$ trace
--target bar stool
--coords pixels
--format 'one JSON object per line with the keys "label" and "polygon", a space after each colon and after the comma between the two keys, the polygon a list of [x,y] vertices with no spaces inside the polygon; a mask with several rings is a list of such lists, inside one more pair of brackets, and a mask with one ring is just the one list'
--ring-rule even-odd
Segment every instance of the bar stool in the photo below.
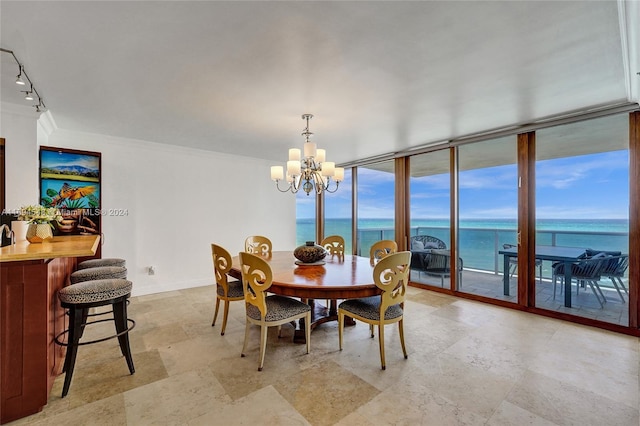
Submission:
{"label": "bar stool", "polygon": [[106,279],[127,279],[127,270],[125,267],[113,266],[102,266],[100,267],[94,267],[77,270],[70,275],[70,280],[71,284],[74,284],[86,281]]}
{"label": "bar stool", "polygon": [[[135,370],[129,343],[128,333],[135,327],[135,321],[127,317],[127,299],[131,296],[132,282],[125,279],[103,279],[97,280],[85,281],[62,288],[58,293],[61,306],[69,310],[69,328],[57,335],[55,341],[58,345],[67,346],[67,350],[63,370],[66,374],[62,394],[63,398],[67,395],[73,374],[78,346],[101,342],[117,337],[122,355],[125,357],[130,374],[134,374]],[[114,320],[116,334],[103,338],[85,342],[79,342],[84,330],[87,325]],[[112,305],[112,310],[107,312],[92,315],[90,316],[104,315],[112,312],[114,317],[87,322],[89,308]],[[62,341],[61,336],[68,334],[67,342]]]}
{"label": "bar stool", "polygon": [[[101,267],[93,267],[75,271],[70,276],[70,284],[75,284],[87,281],[95,280],[114,279],[127,279],[127,271],[125,267],[111,266],[103,266]],[[86,310],[82,319],[83,324],[87,322],[87,317],[96,315],[97,314],[90,315],[87,310]],[[84,329],[80,330],[80,336],[81,338]],[[127,299],[127,304],[130,302]]]}
{"label": "bar stool", "polygon": [[96,267],[111,266],[126,267],[126,260],[118,258],[105,258],[101,259],[90,259],[79,263],[77,267],[78,270]]}

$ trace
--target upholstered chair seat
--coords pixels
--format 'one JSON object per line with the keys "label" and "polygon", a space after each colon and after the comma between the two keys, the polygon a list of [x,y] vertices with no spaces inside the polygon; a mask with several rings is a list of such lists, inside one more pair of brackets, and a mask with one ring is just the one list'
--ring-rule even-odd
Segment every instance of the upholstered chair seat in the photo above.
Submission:
{"label": "upholstered chair seat", "polygon": [[[267,312],[264,318],[266,322],[280,321],[309,312],[311,308],[310,305],[302,303],[299,301],[291,298],[275,295],[265,297]],[[246,312],[249,317],[257,321],[261,321],[261,314],[259,309],[253,305],[247,305],[247,309]]]}
{"label": "upholstered chair seat", "polygon": [[[375,321],[380,321],[380,305],[382,300],[380,296],[372,296],[372,297],[357,299],[352,299],[346,300],[339,305],[339,308],[350,312],[358,316]],[[387,321],[401,317],[403,314],[403,308],[398,304],[387,307],[384,316],[384,320]]]}
{"label": "upholstered chair seat", "polygon": [[[228,292],[227,296],[231,298],[244,298],[242,283],[241,281],[228,281]],[[221,296],[225,296],[225,292],[223,286],[217,286],[217,294]]]}

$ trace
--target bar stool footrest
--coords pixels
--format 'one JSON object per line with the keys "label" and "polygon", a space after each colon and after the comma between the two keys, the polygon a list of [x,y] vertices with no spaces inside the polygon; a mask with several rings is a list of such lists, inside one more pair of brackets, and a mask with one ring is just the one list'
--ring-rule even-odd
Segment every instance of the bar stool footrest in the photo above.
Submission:
{"label": "bar stool footrest", "polygon": [[[131,326],[119,333],[99,339],[83,342],[79,342],[77,345],[79,346],[106,341],[111,339],[116,338],[128,333],[130,331],[135,328],[135,322],[132,318],[127,318],[127,322],[132,324]],[[65,329],[55,337],[55,343],[61,346],[69,346],[68,342],[64,342],[60,340],[60,337],[69,333],[69,329]],[[83,324],[83,327],[93,324],[110,321],[114,320],[111,318],[102,319],[94,321]],[[105,313],[101,313],[99,314],[92,314],[95,315],[101,315]]]}

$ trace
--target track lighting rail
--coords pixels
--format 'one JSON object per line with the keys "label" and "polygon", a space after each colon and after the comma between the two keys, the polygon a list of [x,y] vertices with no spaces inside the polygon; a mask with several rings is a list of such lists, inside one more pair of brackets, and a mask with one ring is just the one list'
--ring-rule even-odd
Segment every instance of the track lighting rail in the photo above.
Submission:
{"label": "track lighting rail", "polygon": [[[37,112],[41,112],[46,110],[46,106],[41,96],[36,89],[32,81],[27,74],[23,64],[20,62],[13,51],[4,48],[0,48],[0,52],[9,54],[13,57],[15,61],[18,66],[18,74],[16,78],[16,84],[20,86],[26,86],[28,90],[21,90],[21,92],[25,93],[25,100],[32,101],[38,101],[34,106]],[[27,82],[24,81],[25,78]]]}

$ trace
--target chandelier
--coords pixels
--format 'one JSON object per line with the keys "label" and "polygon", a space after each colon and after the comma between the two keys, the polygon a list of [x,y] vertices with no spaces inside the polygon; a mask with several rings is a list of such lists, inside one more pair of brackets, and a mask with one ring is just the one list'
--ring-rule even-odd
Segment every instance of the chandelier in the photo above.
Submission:
{"label": "chandelier", "polygon": [[[311,114],[303,114],[301,119],[306,120],[306,126],[301,135],[305,137],[304,150],[303,149],[304,156],[301,160],[301,150],[296,148],[289,149],[289,158],[287,162],[286,179],[288,186],[284,189],[280,189],[279,182],[285,178],[283,166],[271,166],[271,179],[275,181],[277,189],[281,192],[288,192],[297,193],[301,188],[308,195],[314,190],[316,194],[320,194],[325,191],[331,193],[337,191],[339,184],[344,178],[344,168],[336,167],[334,162],[325,161],[326,153],[325,149],[317,149],[316,144],[309,139],[314,134],[309,131],[309,120],[314,116]],[[330,186],[332,180],[335,181],[335,186],[331,191]]]}

